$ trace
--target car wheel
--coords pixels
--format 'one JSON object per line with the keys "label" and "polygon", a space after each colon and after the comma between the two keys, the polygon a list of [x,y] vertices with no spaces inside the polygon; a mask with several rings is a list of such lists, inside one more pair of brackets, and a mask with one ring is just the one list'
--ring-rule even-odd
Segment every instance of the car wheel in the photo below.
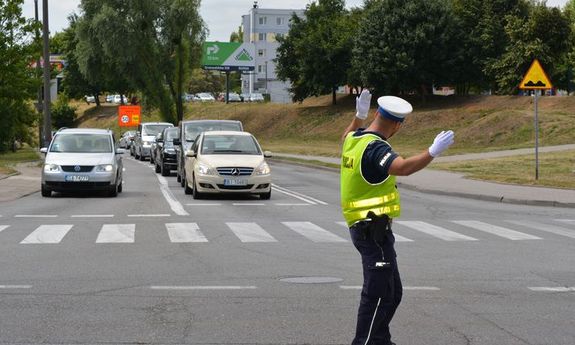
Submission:
{"label": "car wheel", "polygon": [[198,200],[198,199],[202,199],[203,195],[202,193],[198,192],[198,190],[195,181],[195,177],[193,180],[193,186],[192,195],[193,199]]}
{"label": "car wheel", "polygon": [[185,171],[184,174],[183,173],[180,179],[180,183],[182,187],[185,187],[185,179],[186,181]]}
{"label": "car wheel", "polygon": [[122,193],[123,189],[123,182],[119,182],[121,183],[119,184],[117,189],[118,193]]}
{"label": "car wheel", "polygon": [[142,153],[140,153],[139,158],[140,161],[144,161],[145,159],[145,158]]}
{"label": "car wheel", "polygon": [[192,189],[189,186],[186,178],[184,178],[184,190],[185,194],[187,194],[188,195],[193,193]]}
{"label": "car wheel", "polygon": [[260,196],[260,199],[265,200],[269,200],[271,197],[271,189],[269,192],[258,195]]}
{"label": "car wheel", "polygon": [[170,169],[166,168],[166,167],[163,163],[161,166],[161,175],[164,176],[169,176],[170,174]]}
{"label": "car wheel", "polygon": [[117,197],[118,193],[118,186],[116,185],[114,185],[109,191],[108,195],[111,197]]}
{"label": "car wheel", "polygon": [[151,165],[155,164],[155,160],[154,160],[153,156],[150,156],[150,164],[153,164]]}
{"label": "car wheel", "polygon": [[51,197],[51,194],[52,192],[44,186],[42,184],[41,189],[41,193],[42,197]]}
{"label": "car wheel", "polygon": [[177,173],[176,180],[177,178],[177,182],[181,182],[181,177],[179,173]]}
{"label": "car wheel", "polygon": [[[156,173],[160,173],[161,172],[161,168],[159,164],[155,163],[155,171]],[[161,174],[164,176],[166,175]]]}

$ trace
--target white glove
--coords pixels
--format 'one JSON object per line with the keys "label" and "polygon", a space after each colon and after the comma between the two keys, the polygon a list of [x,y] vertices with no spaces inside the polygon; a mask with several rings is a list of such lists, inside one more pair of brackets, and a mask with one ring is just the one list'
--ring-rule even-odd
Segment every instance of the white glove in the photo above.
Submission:
{"label": "white glove", "polygon": [[356,97],[356,117],[362,120],[364,120],[367,118],[370,106],[371,98],[372,96],[368,89],[364,89],[361,93],[359,97]]}
{"label": "white glove", "polygon": [[438,156],[444,151],[451,145],[453,144],[454,140],[454,132],[451,130],[447,131],[443,131],[436,136],[433,143],[428,150],[429,154],[434,158]]}

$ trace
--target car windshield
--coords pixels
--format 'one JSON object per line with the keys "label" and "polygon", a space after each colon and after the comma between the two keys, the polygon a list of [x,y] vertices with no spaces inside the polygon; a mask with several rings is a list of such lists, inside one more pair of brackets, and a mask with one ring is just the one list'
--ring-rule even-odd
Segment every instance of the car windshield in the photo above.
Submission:
{"label": "car windshield", "polygon": [[167,127],[170,127],[170,125],[165,124],[161,125],[159,124],[157,125],[147,125],[143,126],[142,131],[143,131],[142,135],[150,136],[154,136],[161,132],[161,131]]}
{"label": "car windshield", "polygon": [[178,129],[176,128],[168,130],[167,130],[165,134],[166,134],[166,138],[163,140],[170,142],[174,141],[173,140],[173,139],[178,138]]}
{"label": "car windshield", "polygon": [[255,140],[252,136],[238,135],[211,135],[205,136],[202,143],[201,154],[240,154],[259,155],[261,152]]}
{"label": "car windshield", "polygon": [[55,137],[49,152],[87,153],[108,153],[112,152],[112,145],[110,136],[106,134],[83,134],[76,133],[72,134],[59,134]]}
{"label": "car windshield", "polygon": [[241,127],[238,123],[230,122],[232,123],[220,122],[214,122],[212,123],[203,123],[199,124],[195,123],[190,123],[185,126],[185,140],[189,142],[193,142],[200,133],[207,131],[241,131]]}

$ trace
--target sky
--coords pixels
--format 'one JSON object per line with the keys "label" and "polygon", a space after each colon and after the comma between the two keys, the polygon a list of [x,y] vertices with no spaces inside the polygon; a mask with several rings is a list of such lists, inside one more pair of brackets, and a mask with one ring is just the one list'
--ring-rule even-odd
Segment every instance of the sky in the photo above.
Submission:
{"label": "sky", "polygon": [[[231,33],[237,30],[241,23],[241,16],[247,14],[253,5],[253,0],[201,0],[200,14],[206,23],[209,30],[207,41],[228,41]],[[67,17],[74,12],[79,13],[79,8],[80,0],[48,0],[49,25],[51,34],[62,31],[68,26],[68,22]],[[258,0],[259,8],[282,9],[304,9],[311,0]],[[34,0],[25,0],[23,6],[23,12],[25,17],[34,18]],[[563,7],[568,0],[548,0],[546,5]],[[346,0],[347,7],[359,7],[363,5],[363,0]],[[42,0],[38,0],[39,12],[40,20],[42,17]]]}

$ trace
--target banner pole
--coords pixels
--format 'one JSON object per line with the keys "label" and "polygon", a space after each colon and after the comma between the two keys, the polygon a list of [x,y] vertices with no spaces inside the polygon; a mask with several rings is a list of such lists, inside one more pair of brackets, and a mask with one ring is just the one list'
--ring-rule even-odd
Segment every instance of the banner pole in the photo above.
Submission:
{"label": "banner pole", "polygon": [[538,90],[535,90],[535,119],[534,117],[535,125],[535,179],[538,180],[539,176],[539,164],[538,153],[539,143],[539,139],[538,112]]}

